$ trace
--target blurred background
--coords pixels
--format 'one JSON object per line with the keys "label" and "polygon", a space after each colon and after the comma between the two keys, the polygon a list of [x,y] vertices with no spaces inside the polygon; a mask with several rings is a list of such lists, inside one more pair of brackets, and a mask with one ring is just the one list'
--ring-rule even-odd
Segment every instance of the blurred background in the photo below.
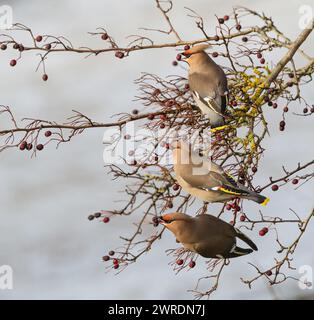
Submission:
{"label": "blurred background", "polygon": [[[107,224],[87,221],[88,215],[101,209],[112,209],[123,195],[117,191],[123,190],[123,183],[112,182],[103,167],[103,129],[94,129],[74,138],[70,143],[63,144],[57,149],[51,144],[35,158],[31,159],[29,153],[13,149],[0,153],[0,265],[11,265],[14,271],[14,290],[0,290],[0,299],[189,299],[194,297],[186,290],[194,288],[198,278],[206,275],[205,262],[199,258],[197,268],[176,275],[168,264],[172,260],[164,251],[170,247],[177,247],[173,237],[170,232],[136,263],[118,275],[112,272],[106,273],[105,266],[101,259],[108,251],[122,245],[118,235],[128,236],[133,232],[133,219],[116,218]],[[71,115],[71,109],[78,110],[95,120],[107,122],[113,114],[130,110],[139,105],[132,101],[138,89],[133,82],[143,72],[155,73],[162,76],[177,74],[185,75],[186,71],[180,67],[173,67],[171,63],[177,53],[174,48],[132,53],[129,58],[121,60],[114,58],[113,54],[104,54],[86,59],[80,54],[51,54],[46,65],[49,81],[42,81],[40,72],[34,72],[39,58],[33,53],[27,52],[15,68],[9,67],[9,62],[17,54],[11,50],[0,53],[0,104],[10,106],[17,118],[30,117],[60,121]],[[98,37],[90,37],[87,32],[95,31],[97,27],[105,27],[110,35],[123,46],[128,43],[127,35],[143,33],[139,27],[168,28],[160,12],[156,9],[154,1],[141,0],[125,1],[70,0],[66,1],[40,0],[21,1],[1,0],[0,5],[12,5],[14,22],[20,22],[32,28],[35,34],[45,34],[62,35],[70,39],[75,46],[101,47],[105,43]],[[189,7],[202,14],[209,32],[213,33],[216,24],[215,15],[231,14],[233,5],[243,5],[272,16],[277,25],[289,38],[294,39],[301,31],[298,26],[300,6],[306,4],[304,0],[282,1],[251,1],[182,0],[173,2],[175,7],[171,15],[174,24],[184,39],[196,39],[201,36],[184,7]],[[215,299],[258,299],[291,298],[313,294],[313,290],[300,290],[296,281],[288,281],[271,289],[263,279],[254,283],[251,290],[240,281],[240,277],[248,277],[255,274],[248,261],[260,265],[263,269],[271,265],[276,252],[274,231],[262,239],[256,232],[248,232],[260,249],[257,253],[233,261],[225,271],[219,290],[211,297]],[[266,182],[269,176],[280,176],[283,163],[289,169],[294,169],[298,161],[305,162],[311,160],[313,153],[313,132],[312,117],[296,117],[290,113],[287,118],[287,130],[282,134],[277,128],[281,113],[272,112],[270,122],[275,123],[270,128],[271,136],[264,141],[268,151],[257,176],[256,184]],[[295,191],[290,184],[275,194],[266,189],[271,201],[263,213],[273,216],[292,216],[289,207],[305,218],[313,207],[313,183],[309,183]],[[303,265],[313,266],[313,226],[311,225],[301,241],[295,256],[295,277],[299,277],[298,268]],[[295,227],[281,227],[282,238],[288,245],[298,232]],[[157,33],[149,33],[156,42],[172,41],[176,39]],[[309,101],[314,101],[313,85],[309,84],[302,95]],[[303,47],[308,53],[313,54],[313,34]],[[256,204],[248,203],[245,207],[258,215],[259,208]],[[11,124],[1,118],[0,126],[5,129]],[[24,35],[20,32],[19,36],[22,42]],[[302,65],[302,60],[297,60],[297,65]]]}

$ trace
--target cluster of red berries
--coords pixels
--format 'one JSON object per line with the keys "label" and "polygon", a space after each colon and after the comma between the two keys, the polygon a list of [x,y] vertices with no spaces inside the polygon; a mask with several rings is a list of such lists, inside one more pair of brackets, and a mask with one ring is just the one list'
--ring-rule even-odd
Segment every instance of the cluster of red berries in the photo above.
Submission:
{"label": "cluster of red berries", "polygon": [[[193,260],[191,260],[188,265],[190,268],[194,268],[196,266],[196,262]],[[176,264],[180,266],[184,264],[184,260],[182,259],[178,259],[176,262]]]}
{"label": "cluster of red berries", "polygon": [[114,256],[115,254],[116,253],[112,250],[111,249],[108,253],[108,255],[103,256],[102,260],[106,262],[110,260],[112,260],[113,264],[113,268],[116,269],[120,268],[119,267],[119,260],[116,258],[110,258],[110,256]]}
{"label": "cluster of red berries", "polygon": [[[28,151],[33,149],[33,144],[31,143],[26,142],[28,141],[22,141],[19,146],[19,148],[22,152],[24,150],[28,150]],[[44,145],[42,144],[37,144],[36,147],[37,150],[40,151],[44,149]],[[44,137],[50,137],[52,134],[52,132],[48,130],[49,131],[46,131],[44,135],[46,136]]]}

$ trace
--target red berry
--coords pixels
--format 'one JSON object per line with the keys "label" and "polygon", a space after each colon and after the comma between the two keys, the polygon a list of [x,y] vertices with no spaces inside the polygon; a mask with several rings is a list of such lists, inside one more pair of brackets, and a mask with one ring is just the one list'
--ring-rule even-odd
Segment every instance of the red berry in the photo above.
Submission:
{"label": "red berry", "polygon": [[169,108],[170,107],[171,107],[175,104],[174,100],[168,100],[165,104],[165,106]]}
{"label": "red berry", "polygon": [[267,276],[271,276],[272,275],[272,271],[270,270],[266,271],[265,273]]}
{"label": "red berry", "polygon": [[177,66],[178,64],[178,62],[174,60],[172,63],[173,66]]}
{"label": "red berry", "polygon": [[18,62],[14,59],[13,58],[10,62],[10,66],[14,67],[17,63]]}
{"label": "red berry", "polygon": [[288,110],[290,109],[286,106],[287,107],[284,107],[283,111],[286,112],[290,111]]}
{"label": "red berry", "polygon": [[292,73],[290,73],[288,74],[289,78],[294,78],[294,74]]}
{"label": "red berry", "polygon": [[48,79],[48,75],[47,74],[43,74],[42,79],[43,81],[47,81]]}
{"label": "red berry", "polygon": [[273,186],[272,184],[272,189],[273,191],[277,191],[279,189],[278,185],[274,184]]}
{"label": "red berry", "polygon": [[50,50],[52,46],[50,45],[52,44],[47,44],[43,47],[47,50]]}
{"label": "red berry", "polygon": [[7,45],[5,44],[1,44],[0,48],[2,49],[0,50],[6,50],[7,49]]}
{"label": "red berry", "polygon": [[180,187],[179,185],[175,183],[173,186],[173,190],[176,191],[177,191],[181,188]]}
{"label": "red berry", "polygon": [[119,264],[119,261],[117,259],[113,259],[113,263],[114,265]]}
{"label": "red berry", "polygon": [[279,129],[280,131],[284,131],[285,129],[285,127],[284,126],[280,126]]}
{"label": "red berry", "polygon": [[28,143],[26,147],[27,150],[31,150],[33,146],[32,143]]}
{"label": "red berry", "polygon": [[213,52],[212,55],[214,58],[218,57],[218,53],[217,52]]}
{"label": "red berry", "polygon": [[161,123],[160,126],[161,129],[164,129],[166,127],[164,123]]}
{"label": "red berry", "polygon": [[23,52],[25,49],[23,45],[21,44],[19,44],[18,50],[21,52]]}
{"label": "red berry", "polygon": [[[188,91],[190,88],[189,84],[185,84],[184,89]],[[314,112],[314,111],[313,110],[313,112]]]}
{"label": "red berry", "polygon": [[237,106],[237,102],[238,101],[234,100],[233,99],[232,106],[236,107]]}
{"label": "red berry", "polygon": [[298,184],[298,182],[299,180],[295,178],[295,179],[292,180],[292,184]]}
{"label": "red berry", "polygon": [[95,218],[99,218],[101,215],[101,213],[100,212],[96,212],[94,215]]}
{"label": "red berry", "polygon": [[265,59],[263,58],[261,58],[260,61],[261,64],[264,64],[265,63]]}
{"label": "red berry", "polygon": [[273,106],[273,102],[271,101],[269,101],[268,104],[268,106]]}
{"label": "red berry", "polygon": [[36,36],[35,40],[38,42],[41,42],[43,38],[41,35],[37,35],[39,36]]}
{"label": "red berry", "polygon": [[178,61],[180,61],[182,58],[181,54],[177,54],[176,59]]}
{"label": "red berry", "polygon": [[302,112],[306,114],[308,112],[308,108],[304,108],[303,110],[304,111]]}
{"label": "red berry", "polygon": [[259,51],[256,55],[258,59],[261,59],[262,57],[262,55]]}
{"label": "red berry", "polygon": [[273,105],[272,105],[275,110],[278,106],[277,103],[273,103]]}
{"label": "red berry", "polygon": [[115,54],[116,57],[120,59],[122,59],[124,57],[124,53],[121,51],[117,51]]}
{"label": "red berry", "polygon": [[190,48],[190,46],[189,45],[185,45],[184,47],[184,51],[191,49]]}
{"label": "red berry", "polygon": [[257,167],[253,166],[255,167],[252,167],[252,172],[255,173],[257,172]]}
{"label": "red berry", "polygon": [[249,41],[248,40],[248,38],[246,37],[242,37],[242,41],[245,42]]}
{"label": "red berry", "polygon": [[164,147],[167,149],[171,148],[170,147],[170,144],[169,143],[165,143]]}
{"label": "red berry", "polygon": [[43,144],[38,144],[36,147],[37,150],[39,151],[43,150],[44,147]]}
{"label": "red berry", "polygon": [[182,259],[178,259],[176,262],[176,264],[180,266],[183,265],[184,261]]}
{"label": "red berry", "polygon": [[192,268],[194,268],[196,264],[196,262],[192,260],[189,262],[189,267]]}
{"label": "red berry", "polygon": [[241,215],[240,218],[240,220],[241,222],[245,221],[246,218],[245,215]]}
{"label": "red berry", "polygon": [[284,120],[283,120],[281,121],[280,121],[279,125],[282,127],[284,127],[286,124]]}
{"label": "red berry", "polygon": [[108,254],[111,256],[112,256],[116,253],[112,250],[111,251],[110,250]]}
{"label": "red berry", "polygon": [[154,120],[155,117],[154,114],[149,114],[148,116],[148,120]]}
{"label": "red berry", "polygon": [[219,18],[218,20],[219,24],[223,24],[225,20],[223,18]]}
{"label": "red berry", "polygon": [[111,258],[107,255],[106,255],[102,257],[103,262],[104,261],[107,261]]}
{"label": "red berry", "polygon": [[23,141],[20,145],[19,147],[21,151],[22,149],[22,151],[26,149],[27,145],[27,142],[25,141]]}
{"label": "red berry", "polygon": [[226,210],[230,211],[232,208],[233,207],[229,204],[226,205]]}
{"label": "red berry", "polygon": [[229,20],[229,16],[228,15],[224,15],[223,19],[225,20],[223,21],[228,21]]}
{"label": "red berry", "polygon": [[48,130],[49,131],[47,131],[44,133],[45,137],[50,137],[52,134],[52,132]]}
{"label": "red berry", "polygon": [[239,32],[242,28],[243,27],[239,24],[238,25],[237,23],[236,28]]}
{"label": "red berry", "polygon": [[102,41],[103,40],[107,40],[109,37],[107,33],[103,33],[101,36]]}
{"label": "red berry", "polygon": [[119,264],[114,264],[113,268],[116,269],[120,268],[119,267]]}
{"label": "red berry", "polygon": [[128,140],[132,137],[128,134],[127,134],[123,136],[125,137],[123,138],[126,140]]}
{"label": "red berry", "polygon": [[263,229],[259,231],[259,235],[262,236],[264,236],[266,233]]}
{"label": "red berry", "polygon": [[94,219],[94,215],[89,215],[88,218],[89,222],[90,221]]}
{"label": "red berry", "polygon": [[215,41],[219,41],[219,36],[217,35],[215,35],[214,38]]}
{"label": "red berry", "polygon": [[155,223],[159,223],[159,218],[155,216],[152,218],[152,222]]}
{"label": "red berry", "polygon": [[161,114],[160,117],[160,118],[162,121],[166,121],[167,120],[167,116],[165,114]]}
{"label": "red berry", "polygon": [[140,112],[136,109],[135,109],[131,111],[133,112],[131,113],[134,115],[136,115]]}
{"label": "red berry", "polygon": [[292,87],[293,86],[293,82],[289,81],[287,84],[288,87]]}
{"label": "red berry", "polygon": [[104,223],[108,223],[110,221],[109,217],[104,217],[103,220]]}
{"label": "red berry", "polygon": [[264,234],[268,233],[269,229],[266,227],[265,226],[262,230],[266,233]]}

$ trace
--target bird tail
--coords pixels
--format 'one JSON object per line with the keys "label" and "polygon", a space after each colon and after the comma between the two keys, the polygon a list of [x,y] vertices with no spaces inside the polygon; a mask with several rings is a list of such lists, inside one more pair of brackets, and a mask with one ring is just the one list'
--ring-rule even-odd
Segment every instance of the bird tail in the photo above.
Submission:
{"label": "bird tail", "polygon": [[248,249],[242,248],[236,246],[233,250],[233,251],[229,253],[227,257],[229,258],[233,258],[238,257],[252,253],[253,251],[252,249]]}
{"label": "bird tail", "polygon": [[270,199],[266,197],[255,192],[250,192],[247,196],[246,198],[250,200],[254,201],[264,206],[266,206]]}
{"label": "bird tail", "polygon": [[258,249],[254,242],[247,236],[239,230],[240,229],[235,228],[236,232],[236,237],[237,237],[248,245],[254,250],[257,251]]}

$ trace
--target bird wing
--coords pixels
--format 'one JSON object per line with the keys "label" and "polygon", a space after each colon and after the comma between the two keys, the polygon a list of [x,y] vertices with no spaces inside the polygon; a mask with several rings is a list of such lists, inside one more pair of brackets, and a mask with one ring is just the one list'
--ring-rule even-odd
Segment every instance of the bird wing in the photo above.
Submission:
{"label": "bird wing", "polygon": [[180,173],[181,178],[187,183],[193,187],[204,190],[209,191],[218,191],[229,194],[236,195],[234,196],[241,195],[247,195],[249,192],[246,190],[239,187],[237,183],[232,177],[225,173],[220,173],[213,171],[209,171],[206,175],[201,175],[193,174],[192,168],[193,169],[192,165],[188,165],[181,168]]}
{"label": "bird wing", "polygon": [[189,81],[190,87],[195,97],[199,100],[206,106],[214,112],[220,115],[224,112],[225,106],[226,101],[223,102],[219,93],[218,94],[219,89],[216,81],[206,74],[195,72],[189,75]]}

